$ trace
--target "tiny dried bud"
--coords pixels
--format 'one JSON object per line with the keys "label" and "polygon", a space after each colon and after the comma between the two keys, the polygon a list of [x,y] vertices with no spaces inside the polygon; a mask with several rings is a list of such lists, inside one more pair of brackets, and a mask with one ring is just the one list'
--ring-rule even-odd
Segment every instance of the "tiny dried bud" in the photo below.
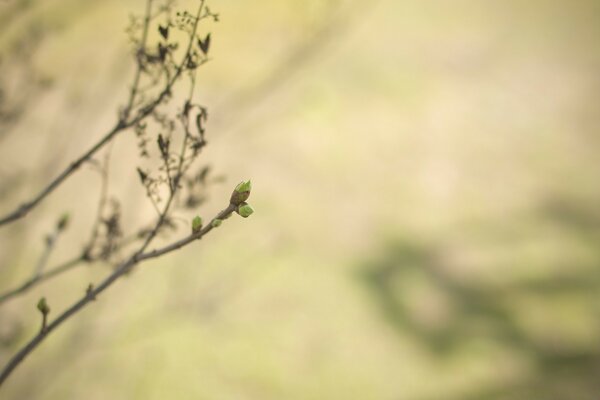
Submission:
{"label": "tiny dried bud", "polygon": [[200,216],[196,216],[192,221],[192,233],[195,234],[199,232],[202,228],[202,219]]}
{"label": "tiny dried bud", "polygon": [[57,223],[57,229],[58,231],[62,231],[66,229],[68,225],[70,219],[70,215],[68,213],[64,213],[60,218],[58,222]]}
{"label": "tiny dried bud", "polygon": [[49,313],[50,311],[50,309],[46,301],[45,297],[43,297],[38,301],[37,306],[37,308],[41,313],[45,315]]}
{"label": "tiny dried bud", "polygon": [[249,198],[251,190],[251,182],[249,179],[248,181],[239,183],[234,190],[231,196],[230,203],[237,206],[244,202]]}
{"label": "tiny dried bud", "polygon": [[217,218],[213,220],[212,220],[211,224],[213,228],[217,228],[218,227],[222,224],[222,220]]}
{"label": "tiny dried bud", "polygon": [[94,287],[92,283],[90,283],[86,289],[86,295],[92,300],[96,300],[96,299],[93,293]]}
{"label": "tiny dried bud", "polygon": [[148,177],[147,173],[146,173],[138,167],[137,170],[140,180],[142,184],[145,184],[146,180]]}
{"label": "tiny dried bud", "polygon": [[249,204],[245,203],[241,203],[238,207],[236,211],[238,214],[244,218],[246,218],[253,214],[254,210]]}

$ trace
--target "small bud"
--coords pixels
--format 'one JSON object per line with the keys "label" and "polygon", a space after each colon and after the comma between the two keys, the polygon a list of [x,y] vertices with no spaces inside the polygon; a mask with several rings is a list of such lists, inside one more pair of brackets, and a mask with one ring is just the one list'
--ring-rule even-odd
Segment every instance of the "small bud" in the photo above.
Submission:
{"label": "small bud", "polygon": [[86,296],[87,296],[92,300],[96,300],[96,299],[93,293],[94,287],[92,283],[90,283],[86,289]]}
{"label": "small bud", "polygon": [[148,177],[148,174],[142,170],[142,169],[138,167],[137,170],[140,180],[143,185],[145,185],[146,181]]}
{"label": "small bud", "polygon": [[60,218],[58,222],[57,223],[57,229],[58,231],[62,231],[67,228],[69,222],[70,216],[68,213],[64,213]]}
{"label": "small bud", "polygon": [[235,190],[237,192],[250,192],[251,190],[251,180],[247,180],[249,181],[239,183],[236,187]]}
{"label": "small bud", "polygon": [[217,218],[213,220],[212,220],[211,224],[213,228],[217,228],[218,227],[222,224],[222,220]]}
{"label": "small bud", "polygon": [[202,228],[202,219],[200,216],[196,216],[192,221],[192,233],[195,234],[199,232]]}
{"label": "small bud", "polygon": [[253,214],[254,210],[249,204],[245,203],[241,203],[236,210],[238,214],[244,218],[246,218]]}
{"label": "small bud", "polygon": [[248,181],[239,183],[234,190],[231,196],[230,203],[234,205],[238,205],[244,202],[249,198],[251,190],[251,182],[249,179]]}
{"label": "small bud", "polygon": [[45,315],[49,313],[50,311],[50,309],[46,301],[45,297],[43,297],[38,301],[37,306],[37,308],[41,313]]}

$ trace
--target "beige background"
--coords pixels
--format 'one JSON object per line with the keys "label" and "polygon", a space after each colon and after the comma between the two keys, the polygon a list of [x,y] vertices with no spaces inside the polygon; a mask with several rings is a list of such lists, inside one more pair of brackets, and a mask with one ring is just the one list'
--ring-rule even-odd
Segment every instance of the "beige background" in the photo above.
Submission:
{"label": "beige background", "polygon": [[[204,240],[170,256],[147,263],[53,335],[14,374],[0,393],[2,399],[533,399],[596,399],[600,369],[600,280],[599,66],[599,3],[594,1],[382,1],[375,2],[277,1],[244,2],[224,0],[211,2],[222,22],[202,28],[213,33],[212,61],[200,70],[197,99],[211,110],[205,158],[226,181],[215,186],[208,203],[198,212],[207,218],[223,207],[234,184],[252,177],[254,215],[247,220],[232,219]],[[3,82],[11,88],[9,100],[30,89],[23,118],[0,138],[0,211],[7,211],[32,193],[110,127],[127,93],[133,70],[124,32],[128,13],[141,13],[144,1],[11,0],[0,3]],[[43,247],[42,238],[62,212],[70,209],[74,223],[52,258],[57,263],[81,247],[97,196],[97,175],[82,170],[24,221],[0,230],[0,289],[10,288],[27,277]],[[37,299],[45,294],[55,313],[72,303],[89,283],[101,279],[110,269],[98,265],[65,275],[0,308],[1,362],[38,329]],[[111,190],[122,195],[125,219],[133,224],[152,215],[135,176],[135,143],[130,134],[117,140]],[[30,59],[5,58],[17,41],[39,31],[42,39]],[[32,75],[49,86],[41,89],[32,82]],[[30,4],[13,13],[16,3]]]}

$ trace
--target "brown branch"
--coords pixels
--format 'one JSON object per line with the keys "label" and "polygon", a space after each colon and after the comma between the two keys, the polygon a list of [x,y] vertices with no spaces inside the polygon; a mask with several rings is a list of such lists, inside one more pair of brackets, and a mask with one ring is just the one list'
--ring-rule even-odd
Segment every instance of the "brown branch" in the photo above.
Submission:
{"label": "brown branch", "polygon": [[55,236],[61,231],[57,229],[54,235],[49,237],[53,240],[49,240],[46,251],[40,261],[33,276],[17,287],[0,294],[0,305],[16,296],[24,293],[46,280],[73,269],[76,267],[93,261],[90,257],[90,252],[97,240],[99,233],[99,227],[102,220],[102,214],[107,198],[108,176],[108,167],[111,149],[110,146],[103,160],[102,167],[100,168],[101,180],[99,197],[96,217],[91,229],[90,237],[84,248],[83,254],[75,257],[43,273],[43,268],[47,262],[49,247],[54,246],[56,238]]}
{"label": "brown branch", "polygon": [[[159,218],[156,225],[149,234],[141,247],[136,254],[137,255],[141,254],[153,240],[164,223],[175,195],[179,186],[178,182],[180,173],[181,173],[185,157],[188,134],[187,135],[187,129],[184,133],[183,143],[180,155],[180,161],[177,168],[176,181],[173,187],[169,181],[169,197],[164,208],[163,212],[159,214]],[[177,70],[176,76],[180,75],[189,56],[197,28],[199,22],[201,18],[201,13],[204,7],[205,0],[201,0],[194,23],[193,27],[190,34],[190,39],[185,54],[185,56]],[[190,91],[190,97],[187,99],[186,104],[190,101],[194,91]]]}
{"label": "brown branch", "polygon": [[[60,174],[35,196],[30,200],[24,203],[16,209],[0,218],[0,226],[8,224],[26,216],[30,211],[40,203],[58,187],[69,177],[85,162],[112,140],[117,134],[133,126],[140,122],[152,112],[171,92],[174,85],[185,68],[188,60],[198,23],[201,18],[201,11],[205,5],[203,0],[198,9],[198,15],[195,22],[185,54],[181,62],[176,68],[175,73],[168,82],[166,86],[154,100],[141,108],[131,120],[127,120],[131,111],[132,106],[138,93],[139,77],[141,73],[142,65],[138,59],[136,75],[134,79],[135,84],[131,91],[128,105],[125,109],[124,115],[120,117],[116,125],[98,142],[82,155],[73,162]],[[145,18],[145,24],[149,24],[149,18]],[[142,42],[142,49],[145,48],[145,42]],[[147,25],[145,25],[144,32],[147,32]],[[147,35],[145,34],[143,40],[147,40]],[[208,60],[203,60],[199,65],[204,63]],[[148,0],[148,5],[153,0]]]}
{"label": "brown branch", "polygon": [[13,222],[25,216],[35,207],[51,193],[71,175],[86,161],[99,150],[114,138],[116,134],[128,127],[123,121],[119,121],[119,123],[106,134],[102,139],[86,152],[69,165],[66,169],[32,199],[24,203],[15,210],[3,216],[0,220],[0,226]]}
{"label": "brown branch", "polygon": [[17,287],[0,294],[0,304],[1,304],[17,296],[26,292],[35,286],[49,279],[82,265],[91,262],[82,256],[78,256],[60,264],[38,275],[32,277]]}
{"label": "brown branch", "polygon": [[[236,209],[236,205],[230,204],[223,210],[206,226],[199,231],[169,245],[144,253],[137,252],[127,260],[123,262],[103,281],[96,287],[88,288],[84,296],[67,309],[35,336],[9,360],[0,373],[0,386],[2,386],[6,379],[9,377],[16,367],[20,365],[25,358],[45,340],[48,335],[94,300],[117,280],[125,274],[134,266],[144,261],[158,257],[167,254],[183,247],[194,241],[201,239],[213,229],[216,220],[223,220],[228,218]],[[145,243],[142,249],[148,245]]]}
{"label": "brown branch", "polygon": [[111,144],[106,152],[101,166],[99,170],[101,179],[98,203],[96,211],[96,216],[91,229],[91,235],[86,246],[85,247],[84,254],[89,257],[90,253],[98,238],[103,218],[104,209],[105,209],[108,198],[108,190],[109,168],[112,146]]}
{"label": "brown branch", "polygon": [[152,2],[154,0],[147,0],[146,5],[146,11],[145,13],[143,29],[141,41],[141,45],[137,52],[136,56],[138,57],[136,66],[136,70],[133,84],[131,88],[129,99],[128,103],[124,110],[124,116],[123,120],[126,120],[129,116],[139,90],[139,86],[142,72],[143,71],[142,64],[139,58],[141,53],[146,46],[151,16]]}
{"label": "brown branch", "polygon": [[[80,167],[84,162],[88,160],[98,151],[108,143],[120,132],[133,125],[125,123],[128,117],[135,99],[137,92],[142,69],[142,65],[138,59],[134,82],[124,114],[110,131],[103,136],[103,138],[82,155],[73,162],[60,174],[35,196],[30,200],[22,204],[13,211],[0,218],[0,226],[13,222],[24,217]],[[146,16],[144,20],[143,35],[141,43],[141,49],[145,48],[146,44],[152,0],[147,0],[146,7]]]}
{"label": "brown branch", "polygon": [[45,237],[45,247],[29,279],[15,289],[7,291],[7,292],[0,294],[0,304],[9,299],[17,295],[26,291],[45,276],[44,270],[60,236],[66,228],[68,223],[68,216],[62,216],[55,226],[54,231]]}
{"label": "brown branch", "polygon": [[[101,186],[96,219],[92,228],[92,232],[82,256],[78,256],[59,265],[46,273],[38,273],[17,287],[0,294],[0,304],[26,292],[30,289],[47,280],[82,265],[95,261],[90,252],[94,245],[98,236],[98,231],[102,218],[102,214],[106,201],[108,181],[108,168],[110,153],[109,148],[103,161],[103,165],[100,171],[101,175]],[[139,122],[146,116],[151,113],[154,109],[171,90],[172,86],[182,73],[188,60],[193,41],[201,16],[205,1],[202,1],[198,9],[195,21],[184,57],[178,65],[175,74],[164,90],[150,107],[146,106],[127,126],[132,126]],[[145,235],[136,234],[137,238],[146,239],[142,251],[147,247],[154,238],[164,223],[176,190],[170,183],[170,197],[163,213],[158,209],[157,204],[153,203],[159,217],[159,221],[154,229],[147,229]],[[184,138],[175,180],[179,181],[178,177],[182,174],[183,164],[186,149],[188,129],[184,126],[186,133]],[[138,86],[141,68],[139,62],[136,74],[134,88]],[[150,4],[153,0],[148,0],[145,21],[149,22]],[[133,87],[128,108],[131,106],[137,94]],[[188,100],[191,101],[195,81],[193,78]],[[142,42],[145,43],[147,35],[147,26],[145,25]],[[208,60],[202,60],[198,65],[202,64]],[[41,272],[39,265],[37,269]],[[174,182],[176,186],[179,182]]]}
{"label": "brown branch", "polygon": [[[141,262],[168,254],[202,238],[214,228],[220,225],[222,220],[229,218],[234,211],[246,218],[252,212],[251,208],[243,202],[249,195],[250,182],[245,183],[247,190],[241,193],[236,186],[229,205],[212,219],[209,224],[202,228],[195,223],[191,234],[170,244],[147,252],[149,246],[169,219],[170,210],[179,188],[179,180],[189,166],[185,164],[188,159],[186,155],[190,134],[186,115],[193,93],[193,83],[181,117],[184,128],[184,134],[175,176],[169,180],[170,193],[154,227],[144,232],[142,245],[127,258],[118,264],[112,272],[95,287],[90,284],[87,288],[84,295],[52,321],[46,319],[50,310],[43,297],[38,304],[38,308],[43,315],[42,328],[31,340],[16,353],[0,371],[0,387],[24,359],[42,343],[49,334],[84,308],[120,278]],[[209,60],[207,56],[199,62],[193,59],[196,53],[191,52],[195,39],[199,20],[211,15],[207,8],[206,15],[202,16],[205,1],[201,0],[191,31],[187,48],[180,64],[171,63],[175,69],[173,74],[167,73],[166,86],[153,100],[147,103],[143,100],[136,103],[136,98],[144,96],[139,87],[141,72],[136,73],[128,105],[123,112],[118,123],[108,135],[74,163],[34,199],[0,221],[0,225],[22,217],[47,196],[84,162],[90,160],[93,154],[98,151],[120,132],[139,123],[146,117],[152,114],[157,106],[170,96],[172,87],[186,69],[192,71]],[[85,250],[80,257],[43,274],[42,268],[38,268],[38,273],[29,281],[9,293],[8,298],[24,291],[38,282],[51,276],[55,276],[85,262],[94,261]],[[146,41],[148,25],[151,17],[151,4],[152,0],[148,0],[142,43]],[[92,227],[91,241],[92,245],[98,235],[98,223]],[[105,195],[105,187],[102,191],[98,214],[101,218]],[[143,61],[138,57],[138,68],[143,68]],[[133,107],[137,108],[134,116],[130,118]],[[198,154],[195,148],[192,159]],[[166,162],[167,173],[170,164]],[[103,171],[105,179],[106,167]]]}

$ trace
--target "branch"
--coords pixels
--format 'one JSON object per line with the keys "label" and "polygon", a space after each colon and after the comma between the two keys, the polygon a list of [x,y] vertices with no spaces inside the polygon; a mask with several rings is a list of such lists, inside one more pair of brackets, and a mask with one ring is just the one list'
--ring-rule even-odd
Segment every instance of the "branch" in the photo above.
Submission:
{"label": "branch", "polygon": [[[142,107],[132,119],[128,120],[134,103],[137,96],[140,82],[140,77],[143,66],[138,58],[136,74],[134,80],[134,84],[130,93],[128,104],[123,114],[119,119],[116,125],[98,142],[82,155],[73,162],[49,184],[30,200],[24,203],[16,209],[0,218],[0,226],[8,224],[26,216],[30,211],[38,205],[49,195],[55,190],[85,162],[112,140],[119,133],[135,125],[151,114],[156,107],[170,94],[174,85],[186,67],[189,57],[189,53],[193,43],[199,20],[201,19],[201,12],[204,6],[204,0],[199,5],[197,16],[186,51],[182,60],[176,67],[175,73],[167,82],[166,86],[153,101]],[[153,0],[147,0],[147,14],[144,20],[144,30],[140,52],[146,47],[148,25],[150,22],[150,5]],[[200,65],[208,60],[204,60]]]}
{"label": "branch", "polygon": [[41,283],[51,278],[82,265],[91,262],[82,256],[78,256],[60,264],[38,275],[32,277],[17,287],[0,294],[0,305],[9,300],[17,296],[26,292]]}
{"label": "branch", "polygon": [[35,207],[51,193],[71,175],[86,161],[93,155],[102,148],[114,138],[116,134],[131,126],[126,124],[122,121],[118,121],[120,122],[113,128],[96,144],[73,162],[59,175],[49,184],[34,197],[30,200],[24,203],[16,209],[0,218],[0,226],[13,222],[24,217]]}
{"label": "branch", "polygon": [[[19,286],[4,293],[0,294],[0,305],[20,294],[24,293],[41,282],[73,269],[78,266],[98,260],[91,252],[98,238],[100,225],[102,221],[102,213],[107,200],[108,173],[110,153],[110,147],[103,160],[103,164],[100,169],[101,179],[100,195],[96,218],[91,231],[91,236],[84,248],[84,253],[58,266],[44,274],[36,274]],[[171,94],[172,87],[184,71],[189,59],[198,25],[200,20],[210,15],[201,16],[205,1],[203,0],[199,5],[193,26],[190,32],[186,50],[179,64],[175,64],[175,72],[156,99],[139,110],[136,116],[129,122],[123,125],[123,130],[138,123],[153,112],[156,107],[162,102],[164,98]],[[189,133],[187,119],[183,122],[185,133],[177,171],[173,184],[169,184],[171,196],[163,213],[153,202],[160,220],[155,228],[142,231],[133,237],[137,239],[145,239],[145,247],[152,241],[165,221],[174,195],[180,178],[184,169],[184,164],[186,146]],[[138,66],[134,80],[134,84],[131,91],[129,103],[126,108],[124,115],[128,115],[136,97],[140,92],[139,85],[142,68],[139,61]],[[148,0],[142,36],[142,44],[146,43],[147,39],[152,0]],[[85,160],[91,160],[91,156],[101,148],[97,146],[77,161],[81,163]],[[192,83],[186,104],[191,102],[195,80],[191,73]],[[207,59],[199,61],[198,66],[202,65]],[[66,170],[60,179],[66,179]],[[25,207],[32,208],[35,204],[31,203]],[[10,220],[0,220],[0,225]],[[70,173],[79,167],[79,164],[70,171]],[[103,142],[103,145],[109,143],[110,139]],[[47,188],[48,192],[44,196],[54,189]],[[19,218],[16,214],[10,218]],[[38,196],[38,203],[43,197]],[[110,134],[114,136],[118,131]],[[37,268],[41,273],[41,268]]]}
{"label": "branch", "polygon": [[[1,225],[20,218],[25,215],[73,173],[82,163],[90,160],[93,155],[108,143],[120,132],[134,126],[138,129],[143,120],[149,116],[160,124],[164,119],[156,108],[166,99],[171,99],[173,85],[178,81],[184,71],[189,70],[192,81],[190,92],[180,116],[184,132],[179,155],[171,162],[168,143],[164,142],[159,132],[158,143],[163,157],[169,186],[168,198],[154,226],[144,231],[140,238],[143,242],[140,247],[125,258],[95,287],[90,284],[81,298],[65,310],[53,321],[48,320],[50,309],[45,298],[41,298],[37,306],[42,315],[42,325],[40,331],[12,357],[0,371],[0,387],[24,359],[42,343],[49,334],[88,305],[120,278],[144,261],[166,255],[202,238],[235,212],[245,218],[253,213],[252,207],[245,202],[250,194],[251,186],[250,181],[240,183],[233,191],[228,206],[214,217],[207,226],[203,227],[201,218],[197,216],[192,222],[192,233],[179,240],[153,250],[146,251],[164,226],[171,223],[170,211],[181,186],[180,181],[205,143],[203,137],[202,118],[206,118],[205,108],[191,103],[195,79],[194,74],[197,67],[208,61],[207,54],[210,42],[210,33],[202,40],[196,36],[199,20],[208,17],[218,18],[207,9],[202,16],[205,0],[200,0],[196,18],[185,12],[185,20],[178,28],[189,34],[189,42],[180,63],[175,62],[169,52],[167,65],[164,58],[172,45],[158,43],[159,55],[146,52],[146,43],[150,21],[152,17],[152,0],[147,0],[146,16],[144,20],[141,46],[137,53],[137,70],[128,104],[121,113],[117,125],[99,142],[78,159],[38,195],[12,213],[0,220]],[[4,298],[9,298],[28,289],[36,283],[87,262],[99,259],[90,254],[98,237],[106,196],[106,182],[108,174],[108,153],[102,171],[103,182],[96,220],[93,226],[89,245],[79,257],[51,270],[44,274],[43,270],[48,255],[43,255],[34,276],[18,288],[8,293]],[[154,76],[150,68],[149,76],[156,85],[156,95],[148,100],[140,82],[142,75],[148,73],[145,67],[157,65],[164,67],[164,80],[161,72]],[[197,107],[201,110],[196,119],[200,138],[191,135],[188,114],[192,107]],[[118,214],[106,221],[109,238],[114,229],[110,227],[115,225],[119,236]],[[169,29],[159,25],[160,34],[166,41]],[[201,53],[191,49],[197,40]],[[53,247],[54,240],[49,240],[49,247]],[[173,165],[175,175],[169,175]],[[140,173],[142,184],[146,178]],[[159,184],[165,182],[161,177]],[[135,43],[140,43],[136,36]],[[188,150],[192,153],[188,158]],[[113,219],[117,220],[109,226]]]}
{"label": "branch", "polygon": [[183,247],[194,241],[199,240],[215,228],[220,225],[220,221],[227,219],[238,207],[233,204],[229,204],[228,207],[221,211],[217,216],[212,219],[210,223],[199,231],[169,245],[144,253],[137,252],[127,260],[123,262],[103,281],[96,287],[90,287],[86,292],[84,296],[61,314],[55,320],[48,324],[22,348],[16,353],[4,367],[0,373],[0,388],[17,366],[21,364],[23,360],[45,340],[48,335],[94,300],[117,280],[128,272],[136,265],[144,261],[155,258],[170,253]]}
{"label": "branch", "polygon": [[[110,146],[103,159],[103,163],[99,170],[101,177],[100,191],[96,216],[91,231],[90,237],[84,248],[83,254],[75,257],[45,272],[43,270],[47,261],[50,252],[54,246],[59,233],[62,231],[58,229],[65,217],[57,224],[57,228],[54,234],[49,237],[46,250],[38,263],[35,273],[27,280],[17,287],[0,294],[0,305],[16,296],[24,293],[38,284],[46,280],[73,269],[78,266],[92,262],[91,251],[97,241],[99,233],[99,229],[102,219],[102,214],[107,198],[108,176],[108,167],[111,150]],[[63,225],[62,229],[66,228]]]}
{"label": "branch", "polygon": [[54,271],[50,271],[44,275],[44,270],[47,264],[51,254],[55,248],[57,240],[67,227],[69,218],[67,214],[64,214],[57,222],[55,226],[54,231],[45,238],[46,244],[45,248],[41,255],[31,276],[31,277],[17,288],[9,291],[0,295],[0,304],[9,299],[17,295],[26,291],[35,284],[42,280],[47,278],[45,276],[55,272]]}

